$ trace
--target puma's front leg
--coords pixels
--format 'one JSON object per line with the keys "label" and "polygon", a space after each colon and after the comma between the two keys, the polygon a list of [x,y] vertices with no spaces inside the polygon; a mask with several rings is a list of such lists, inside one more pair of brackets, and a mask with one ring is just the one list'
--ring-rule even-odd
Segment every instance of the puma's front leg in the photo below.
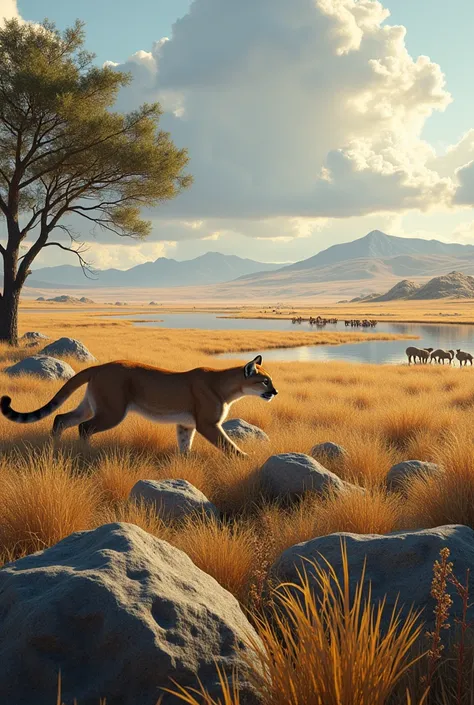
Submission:
{"label": "puma's front leg", "polygon": [[186,454],[190,452],[192,446],[193,438],[195,433],[195,429],[191,427],[186,427],[182,425],[177,425],[177,433],[178,449],[181,454]]}
{"label": "puma's front leg", "polygon": [[248,455],[240,450],[236,444],[230,439],[218,423],[200,422],[197,426],[197,431],[208,440],[208,441],[221,450],[226,453],[235,454],[241,457],[245,457]]}

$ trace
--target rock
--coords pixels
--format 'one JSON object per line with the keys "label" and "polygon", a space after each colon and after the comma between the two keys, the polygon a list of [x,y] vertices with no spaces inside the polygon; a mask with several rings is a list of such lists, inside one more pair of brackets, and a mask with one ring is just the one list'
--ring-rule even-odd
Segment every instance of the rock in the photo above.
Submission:
{"label": "rock", "polygon": [[316,459],[323,458],[321,459],[327,458],[333,460],[338,460],[343,458],[347,455],[347,451],[341,446],[337,444],[330,442],[325,442],[314,445],[311,451],[311,456]]}
{"label": "rock", "polygon": [[74,376],[75,372],[71,366],[67,363],[50,356],[42,355],[35,355],[26,358],[12,366],[5,369],[5,373],[10,376],[16,376],[26,374],[33,375],[44,379],[55,380],[66,380]]}
{"label": "rock", "polygon": [[94,362],[97,360],[80,341],[67,337],[63,337],[46,346],[41,352],[48,355],[71,356],[82,362]]}
{"label": "rock", "polygon": [[170,519],[181,519],[193,513],[204,513],[209,516],[219,516],[218,510],[201,491],[185,480],[179,479],[170,479],[161,481],[145,480],[137,481],[130,492],[129,498],[138,501],[153,505],[156,511],[165,515]]}
{"label": "rock", "polygon": [[46,301],[45,297],[41,296],[37,298],[36,297],[36,301],[42,302]]}
{"label": "rock", "polygon": [[340,491],[349,486],[333,473],[309,456],[299,453],[284,453],[271,456],[261,468],[261,479],[265,489],[274,497],[281,497],[287,495],[300,495],[306,491],[311,490],[322,493],[331,490]]}
{"label": "rock", "polygon": [[[155,705],[162,694],[164,705],[178,704],[178,699],[162,692],[162,687],[172,687],[170,677],[185,686],[196,686],[198,677],[216,698],[222,695],[216,679],[216,662],[229,677],[235,667],[245,675],[245,662],[239,652],[247,634],[258,639],[235,598],[210,577],[195,566],[186,554],[132,524],[116,523],[71,535],[52,547],[6,565],[0,572],[0,655],[1,659],[0,702],[4,705],[49,705],[55,701],[58,673],[62,676],[62,700],[71,704],[75,698],[80,705],[97,705],[102,697],[111,705]],[[244,702],[250,702],[250,689],[244,685]]]}
{"label": "rock", "polygon": [[42,341],[40,340],[45,340],[49,339],[49,337],[39,332],[35,331],[28,331],[23,335],[21,339],[24,340],[28,341],[32,341],[36,343]]}
{"label": "rock", "polygon": [[418,476],[422,474],[431,476],[442,473],[444,471],[438,464],[416,460],[407,460],[392,466],[387,475],[386,480],[387,488],[392,491],[397,491],[406,492],[406,482],[411,478]]}
{"label": "rock", "polygon": [[[427,629],[433,626],[434,601],[430,594],[434,562],[440,558],[439,553],[442,548],[448,547],[451,553],[449,560],[453,562],[455,575],[464,584],[466,576],[466,568],[470,569],[470,590],[474,590],[474,532],[471,528],[460,525],[450,525],[426,530],[396,532],[386,535],[360,535],[348,533],[337,533],[313,539],[287,549],[273,565],[271,571],[282,582],[297,582],[297,571],[304,569],[310,574],[307,560],[320,562],[322,567],[321,557],[328,560],[342,581],[341,539],[346,542],[350,572],[351,590],[360,579],[365,558],[367,559],[366,582],[371,584],[373,599],[375,603],[387,596],[387,606],[384,612],[384,626],[386,626],[399,593],[399,606],[403,605],[405,614],[413,603],[416,608],[424,608],[422,619],[427,621]],[[455,594],[453,586],[449,585],[448,590],[454,601],[454,611],[448,621],[452,623],[454,614],[460,615],[461,601]],[[469,619],[474,617],[472,607]]]}
{"label": "rock", "polygon": [[270,440],[268,436],[263,430],[256,426],[251,424],[240,418],[236,418],[225,421],[222,425],[222,427],[230,438],[238,440],[249,440],[254,439],[264,441],[268,441]]}

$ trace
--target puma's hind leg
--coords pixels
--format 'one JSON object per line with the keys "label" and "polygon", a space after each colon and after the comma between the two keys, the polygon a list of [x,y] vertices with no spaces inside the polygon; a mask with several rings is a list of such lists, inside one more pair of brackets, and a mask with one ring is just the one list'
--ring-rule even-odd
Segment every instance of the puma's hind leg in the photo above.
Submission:
{"label": "puma's hind leg", "polygon": [[181,454],[185,454],[190,452],[192,445],[196,429],[192,427],[188,427],[181,425],[177,425],[177,435],[178,449]]}
{"label": "puma's hind leg", "polygon": [[93,412],[89,397],[86,395],[77,408],[69,412],[62,414],[58,414],[55,418],[53,423],[52,436],[56,441],[59,440],[63,431],[71,427],[76,426],[85,421],[93,415]]}
{"label": "puma's hind leg", "polygon": [[126,409],[118,411],[116,409],[114,412],[98,411],[93,417],[79,424],[79,433],[80,439],[88,442],[90,438],[93,434],[109,430],[119,425],[126,415]]}

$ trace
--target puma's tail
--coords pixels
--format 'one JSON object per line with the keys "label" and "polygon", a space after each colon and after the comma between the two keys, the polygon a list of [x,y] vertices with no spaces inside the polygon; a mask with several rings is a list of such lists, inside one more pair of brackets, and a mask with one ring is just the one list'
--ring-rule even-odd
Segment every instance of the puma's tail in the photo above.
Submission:
{"label": "puma's tail", "polygon": [[91,367],[81,371],[67,381],[51,400],[44,406],[34,411],[22,413],[14,410],[11,406],[11,398],[7,396],[0,397],[0,410],[3,415],[12,422],[21,423],[30,423],[38,421],[46,417],[54,412],[58,408],[80,387],[89,382],[96,367]]}

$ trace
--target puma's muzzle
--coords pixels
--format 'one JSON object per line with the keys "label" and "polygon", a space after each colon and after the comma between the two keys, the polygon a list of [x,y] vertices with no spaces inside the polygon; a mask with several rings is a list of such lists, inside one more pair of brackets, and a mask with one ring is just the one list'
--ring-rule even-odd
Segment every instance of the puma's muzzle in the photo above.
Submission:
{"label": "puma's muzzle", "polygon": [[273,386],[272,389],[268,390],[265,392],[261,394],[261,398],[267,401],[271,401],[278,393],[278,392]]}

